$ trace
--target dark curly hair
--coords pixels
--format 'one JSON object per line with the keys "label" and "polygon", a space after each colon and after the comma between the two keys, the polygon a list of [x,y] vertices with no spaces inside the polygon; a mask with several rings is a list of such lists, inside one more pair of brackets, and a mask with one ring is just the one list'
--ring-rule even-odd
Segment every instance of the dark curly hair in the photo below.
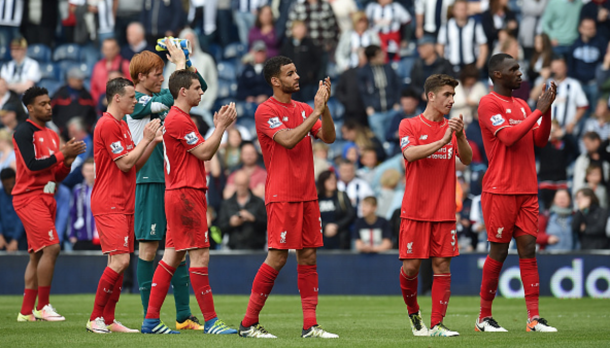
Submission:
{"label": "dark curly hair", "polygon": [[26,90],[22,98],[22,100],[23,104],[27,107],[29,105],[33,104],[35,99],[40,96],[47,95],[49,94],[47,89],[42,87],[34,86]]}

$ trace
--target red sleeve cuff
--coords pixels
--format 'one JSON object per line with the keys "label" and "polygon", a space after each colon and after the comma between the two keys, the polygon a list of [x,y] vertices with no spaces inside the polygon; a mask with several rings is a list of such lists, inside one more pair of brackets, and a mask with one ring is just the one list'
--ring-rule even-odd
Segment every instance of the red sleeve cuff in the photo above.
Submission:
{"label": "red sleeve cuff", "polygon": [[62,152],[58,152],[54,154],[56,158],[57,162],[58,163],[63,162],[65,158],[63,153]]}

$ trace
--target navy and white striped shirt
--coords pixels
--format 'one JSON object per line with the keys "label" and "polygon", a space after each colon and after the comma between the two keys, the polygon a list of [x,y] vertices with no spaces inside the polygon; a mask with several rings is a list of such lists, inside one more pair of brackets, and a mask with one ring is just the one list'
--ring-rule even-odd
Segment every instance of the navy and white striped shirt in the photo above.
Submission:
{"label": "navy and white striped shirt", "polygon": [[21,24],[23,16],[24,2],[23,0],[0,0],[0,26],[6,26],[19,27]]}
{"label": "navy and white striped shirt", "polygon": [[481,24],[477,22],[474,18],[470,18],[464,27],[459,27],[456,20],[452,18],[444,25],[440,29],[437,42],[444,46],[444,56],[453,66],[460,66],[475,63],[479,52],[479,46],[487,43],[487,39]]}
{"label": "navy and white striped shirt", "polygon": [[371,27],[378,32],[385,34],[393,32],[399,31],[402,25],[411,22],[411,16],[407,10],[403,6],[396,2],[391,3],[385,6],[381,6],[379,3],[373,2],[366,7],[366,14],[371,24]]}

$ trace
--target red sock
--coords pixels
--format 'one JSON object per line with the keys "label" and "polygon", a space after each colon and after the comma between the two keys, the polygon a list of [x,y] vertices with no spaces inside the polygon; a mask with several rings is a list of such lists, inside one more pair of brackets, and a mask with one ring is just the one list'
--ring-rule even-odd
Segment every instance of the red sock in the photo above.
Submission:
{"label": "red sock", "polygon": [[446,314],[448,304],[451,292],[450,288],[451,286],[451,273],[446,273],[444,274],[434,274],[431,296],[432,301],[431,324],[431,328],[438,324],[442,322]]}
{"label": "red sock", "polygon": [[160,311],[169,289],[171,280],[176,269],[168,265],[162,260],[161,260],[158,265],[153,276],[151,289],[146,317],[146,319],[160,319]]}
{"label": "red sock", "polygon": [[251,293],[246,313],[242,323],[243,326],[247,327],[255,324],[259,322],[259,315],[272,289],[279,272],[264,262],[259,269],[253,282]]}
{"label": "red sock", "polygon": [[50,286],[39,286],[38,289],[38,303],[36,309],[40,310],[49,303]]}
{"label": "red sock", "polygon": [[208,267],[190,267],[190,277],[192,286],[198,303],[205,321],[208,321],[217,317],[214,306],[213,296],[211,288],[209,284]]}
{"label": "red sock", "polygon": [[318,293],[319,289],[318,280],[317,265],[297,265],[298,277],[298,288],[300,293],[303,313],[303,329],[308,330],[311,326],[317,325],[316,314],[316,309],[318,302]]}
{"label": "red sock", "polygon": [[106,267],[99,281],[97,290],[95,298],[93,311],[90,318],[91,321],[99,317],[103,317],[104,309],[111,295],[116,282],[119,278],[119,274],[110,268]]}
{"label": "red sock", "polygon": [[24,291],[24,296],[21,309],[20,314],[27,315],[31,315],[35,305],[38,292],[38,290],[36,289],[27,289],[27,287]]}
{"label": "red sock", "polygon": [[418,281],[418,273],[410,277],[405,273],[403,268],[401,266],[400,275],[400,284],[405,304],[407,305],[408,313],[410,315],[418,312],[420,308],[419,307],[417,299]]}
{"label": "red sock", "polygon": [[107,326],[113,323],[115,318],[115,311],[116,305],[119,300],[122,291],[122,287],[124,275],[124,273],[121,273],[118,278],[115,284],[112,292],[108,300],[103,312],[103,317]]}
{"label": "red sock", "polygon": [[524,289],[526,306],[528,313],[528,320],[539,316],[539,276],[536,258],[532,258],[528,259],[519,259],[521,277]]}
{"label": "red sock", "polygon": [[499,279],[499,275],[503,265],[504,264],[487,256],[483,267],[482,280],[480,294],[480,308],[479,321],[488,317],[492,317],[492,304],[496,294]]}

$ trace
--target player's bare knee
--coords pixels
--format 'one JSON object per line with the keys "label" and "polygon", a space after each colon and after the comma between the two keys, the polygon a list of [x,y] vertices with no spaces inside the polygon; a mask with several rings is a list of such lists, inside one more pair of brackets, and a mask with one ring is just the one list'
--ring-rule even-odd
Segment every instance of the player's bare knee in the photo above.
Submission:
{"label": "player's bare knee", "polygon": [[[208,267],[209,263],[209,248],[204,248],[202,249],[198,249],[189,251],[189,256],[191,264],[191,267]],[[181,262],[185,254],[181,254],[177,253],[178,264]]]}
{"label": "player's bare knee", "polygon": [[157,241],[140,241],[139,246],[139,258],[145,261],[154,261],[155,258],[157,253],[159,242]]}
{"label": "player's bare knee", "polygon": [[267,264],[276,270],[281,270],[287,262],[288,252],[287,250],[270,250],[265,261]]}
{"label": "player's bare knee", "polygon": [[112,255],[110,260],[109,267],[119,274],[125,271],[129,265],[130,259],[129,254],[125,253],[127,254],[122,254]]}
{"label": "player's bare knee", "polygon": [[518,254],[520,258],[534,258],[536,253],[536,238],[532,236],[528,235],[524,235],[516,238]]}
{"label": "player's bare knee", "polygon": [[433,258],[432,261],[432,265],[433,273],[436,274],[443,274],[450,273],[450,264],[451,258]]}
{"label": "player's bare knee", "polygon": [[44,255],[46,257],[55,258],[59,255],[61,248],[59,244],[55,244],[45,247],[42,251],[42,255]]}
{"label": "player's bare knee", "polygon": [[308,249],[297,250],[297,263],[300,265],[304,265],[309,266],[316,265],[317,261],[317,256],[316,249],[310,248],[306,248]]}
{"label": "player's bare knee", "polygon": [[418,274],[419,272],[420,267],[421,263],[421,260],[415,259],[411,259],[413,260],[403,260],[403,269],[406,275],[409,276],[414,276]]}

